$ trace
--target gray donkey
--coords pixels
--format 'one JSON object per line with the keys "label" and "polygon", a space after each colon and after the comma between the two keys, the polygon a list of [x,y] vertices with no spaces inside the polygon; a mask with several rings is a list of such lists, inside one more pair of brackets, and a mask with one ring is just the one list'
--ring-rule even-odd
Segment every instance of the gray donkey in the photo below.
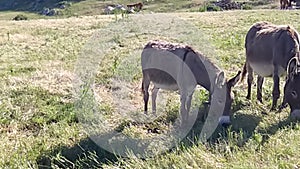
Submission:
{"label": "gray donkey", "polygon": [[296,30],[290,26],[284,25],[275,25],[271,23],[267,22],[257,22],[251,27],[246,36],[245,44],[246,52],[246,61],[244,65],[241,82],[248,72],[248,78],[247,82],[248,86],[248,90],[247,99],[250,99],[251,95],[251,85],[253,81],[253,71],[258,74],[257,79],[257,100],[262,101],[262,88],[264,77],[273,77],[273,86],[272,97],[273,97],[271,110],[275,110],[277,105],[277,101],[280,96],[280,84],[279,86],[280,76],[286,73],[287,66],[291,58],[297,55],[299,51],[299,36]]}
{"label": "gray donkey", "polygon": [[291,116],[294,117],[298,118],[300,119],[300,76],[300,67],[299,56],[298,56],[291,59],[288,65],[288,70],[287,68],[288,74],[286,82],[284,89],[284,97],[283,101],[282,108],[287,104],[290,106],[291,112]]}
{"label": "gray donkey", "polygon": [[141,57],[143,79],[142,80],[142,88],[144,99],[144,110],[146,114],[148,110],[149,88],[150,82],[153,82],[154,86],[152,90],[152,112],[155,113],[156,109],[156,99],[159,89],[172,90],[174,91],[179,90],[180,94],[180,100],[181,104],[180,109],[181,117],[183,122],[188,119],[188,113],[190,109],[192,96],[197,84],[209,91],[210,97],[220,97],[218,93],[220,91],[224,91],[224,98],[219,100],[219,103],[224,102],[223,116],[219,120],[219,124],[230,124],[230,118],[229,118],[231,106],[233,100],[231,94],[231,89],[240,79],[241,70],[237,75],[228,81],[226,81],[224,73],[215,65],[201,54],[190,47],[185,45],[159,41],[150,41],[144,48]]}

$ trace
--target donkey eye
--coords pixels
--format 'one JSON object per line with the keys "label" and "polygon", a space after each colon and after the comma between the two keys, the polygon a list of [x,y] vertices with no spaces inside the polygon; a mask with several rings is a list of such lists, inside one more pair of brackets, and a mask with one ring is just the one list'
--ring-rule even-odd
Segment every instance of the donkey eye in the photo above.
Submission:
{"label": "donkey eye", "polygon": [[292,91],[291,94],[293,98],[297,98],[297,92],[296,91]]}

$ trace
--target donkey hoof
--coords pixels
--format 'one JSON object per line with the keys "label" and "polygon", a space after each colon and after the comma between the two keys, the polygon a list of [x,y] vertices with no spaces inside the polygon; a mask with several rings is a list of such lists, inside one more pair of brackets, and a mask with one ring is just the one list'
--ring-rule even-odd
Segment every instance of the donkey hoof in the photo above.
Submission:
{"label": "donkey hoof", "polygon": [[219,123],[221,126],[226,128],[231,125],[231,121],[229,116],[221,116],[219,119]]}
{"label": "donkey hoof", "polygon": [[300,120],[300,110],[295,110],[290,114],[292,115],[290,115],[292,119],[296,120]]}
{"label": "donkey hoof", "polygon": [[231,123],[224,123],[220,125],[224,128],[229,128],[227,127],[231,126]]}
{"label": "donkey hoof", "polygon": [[271,111],[276,111],[276,109],[277,111],[276,106],[272,106],[270,110]]}
{"label": "donkey hoof", "polygon": [[210,101],[206,101],[202,103],[207,106],[211,104],[211,102]]}

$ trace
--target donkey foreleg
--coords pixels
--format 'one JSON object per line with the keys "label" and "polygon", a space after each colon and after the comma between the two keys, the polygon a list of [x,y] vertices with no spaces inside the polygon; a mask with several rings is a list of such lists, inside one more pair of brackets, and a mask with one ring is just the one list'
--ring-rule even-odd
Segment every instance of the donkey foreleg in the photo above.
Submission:
{"label": "donkey foreleg", "polygon": [[187,99],[187,95],[185,94],[181,94],[180,99],[181,104],[180,104],[181,106],[180,107],[181,121],[183,122],[187,120],[187,111],[186,107]]}
{"label": "donkey foreleg", "polygon": [[154,86],[152,90],[152,113],[155,114],[156,114],[156,102],[157,94],[159,90],[160,89]]}
{"label": "donkey foreleg", "polygon": [[[188,107],[186,107],[187,111],[187,115],[188,115],[190,111],[192,98],[194,91],[187,96],[186,106]],[[188,116],[187,117],[188,119]]]}
{"label": "donkey foreleg", "polygon": [[282,102],[278,110],[278,112],[280,112],[285,108],[289,105],[288,104],[286,100],[286,86],[284,86],[284,97]]}

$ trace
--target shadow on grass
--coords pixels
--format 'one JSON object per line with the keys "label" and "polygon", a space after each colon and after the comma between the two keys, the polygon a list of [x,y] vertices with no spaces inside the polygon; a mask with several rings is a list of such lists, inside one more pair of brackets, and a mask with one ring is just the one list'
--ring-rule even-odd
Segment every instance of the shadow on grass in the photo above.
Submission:
{"label": "shadow on grass", "polygon": [[[72,147],[58,147],[54,150],[45,155],[39,157],[37,161],[39,168],[50,168],[54,166],[57,166],[61,168],[92,168],[97,167],[101,168],[102,164],[109,164],[117,162],[119,158],[115,155],[103,149],[96,144],[95,144],[93,140],[86,138],[76,145]],[[233,105],[233,111],[236,112],[232,119],[232,124],[228,129],[219,125],[207,142],[211,145],[215,145],[221,142],[232,142],[236,145],[242,147],[252,137],[257,126],[262,118],[254,115],[245,114],[238,112],[244,105],[240,102],[238,102]],[[199,113],[196,122],[193,127],[187,135],[187,137],[180,142],[181,144],[177,146],[172,148],[167,151],[162,153],[162,155],[166,154],[181,147],[180,145],[185,149],[192,146],[199,141],[196,138],[201,132],[205,118],[202,114],[208,113],[208,108],[203,104],[199,109]],[[290,120],[286,118],[286,120],[272,126],[266,131],[260,131],[260,133],[275,134],[278,129],[289,124]],[[241,138],[233,138],[231,133],[236,133],[239,137],[239,133],[243,133]],[[268,141],[266,137],[264,141]]]}
{"label": "shadow on grass", "polygon": [[[237,103],[233,105],[232,110],[234,112],[234,116],[231,118],[232,124],[229,126],[224,127],[220,125],[219,124],[212,135],[207,141],[211,144],[216,144],[220,142],[221,141],[226,141],[224,142],[232,141],[229,135],[233,132],[236,133],[241,133],[243,134],[241,139],[243,139],[239,141],[239,146],[243,146],[252,136],[256,128],[261,120],[261,117],[253,115],[245,114],[237,112],[239,110],[244,106],[241,102],[237,102]],[[182,140],[185,146],[190,146],[197,142],[197,136],[199,136],[201,132],[206,116],[209,110],[207,106],[200,106],[199,111],[198,117],[197,119],[198,123],[195,123],[193,127],[189,133],[188,134],[186,139]]]}
{"label": "shadow on grass", "polygon": [[[117,161],[117,157],[113,154],[103,149],[94,143],[91,139],[87,138],[81,141],[76,145],[72,147],[65,147],[65,146],[57,148],[48,154],[47,155],[43,155],[38,158],[37,163],[40,169],[49,168],[53,168],[53,166],[57,166],[60,168],[93,168],[97,167],[101,168],[101,165],[115,162]],[[61,156],[58,158],[56,157]]]}
{"label": "shadow on grass", "polygon": [[259,134],[260,132],[262,136],[262,140],[261,144],[263,145],[268,142],[269,138],[272,138],[270,137],[278,132],[276,131],[278,131],[286,127],[290,127],[292,128],[298,123],[300,122],[298,121],[294,119],[293,120],[290,116],[288,117],[282,121],[281,121],[278,123],[276,123],[268,127],[267,129],[263,130],[258,130]]}

